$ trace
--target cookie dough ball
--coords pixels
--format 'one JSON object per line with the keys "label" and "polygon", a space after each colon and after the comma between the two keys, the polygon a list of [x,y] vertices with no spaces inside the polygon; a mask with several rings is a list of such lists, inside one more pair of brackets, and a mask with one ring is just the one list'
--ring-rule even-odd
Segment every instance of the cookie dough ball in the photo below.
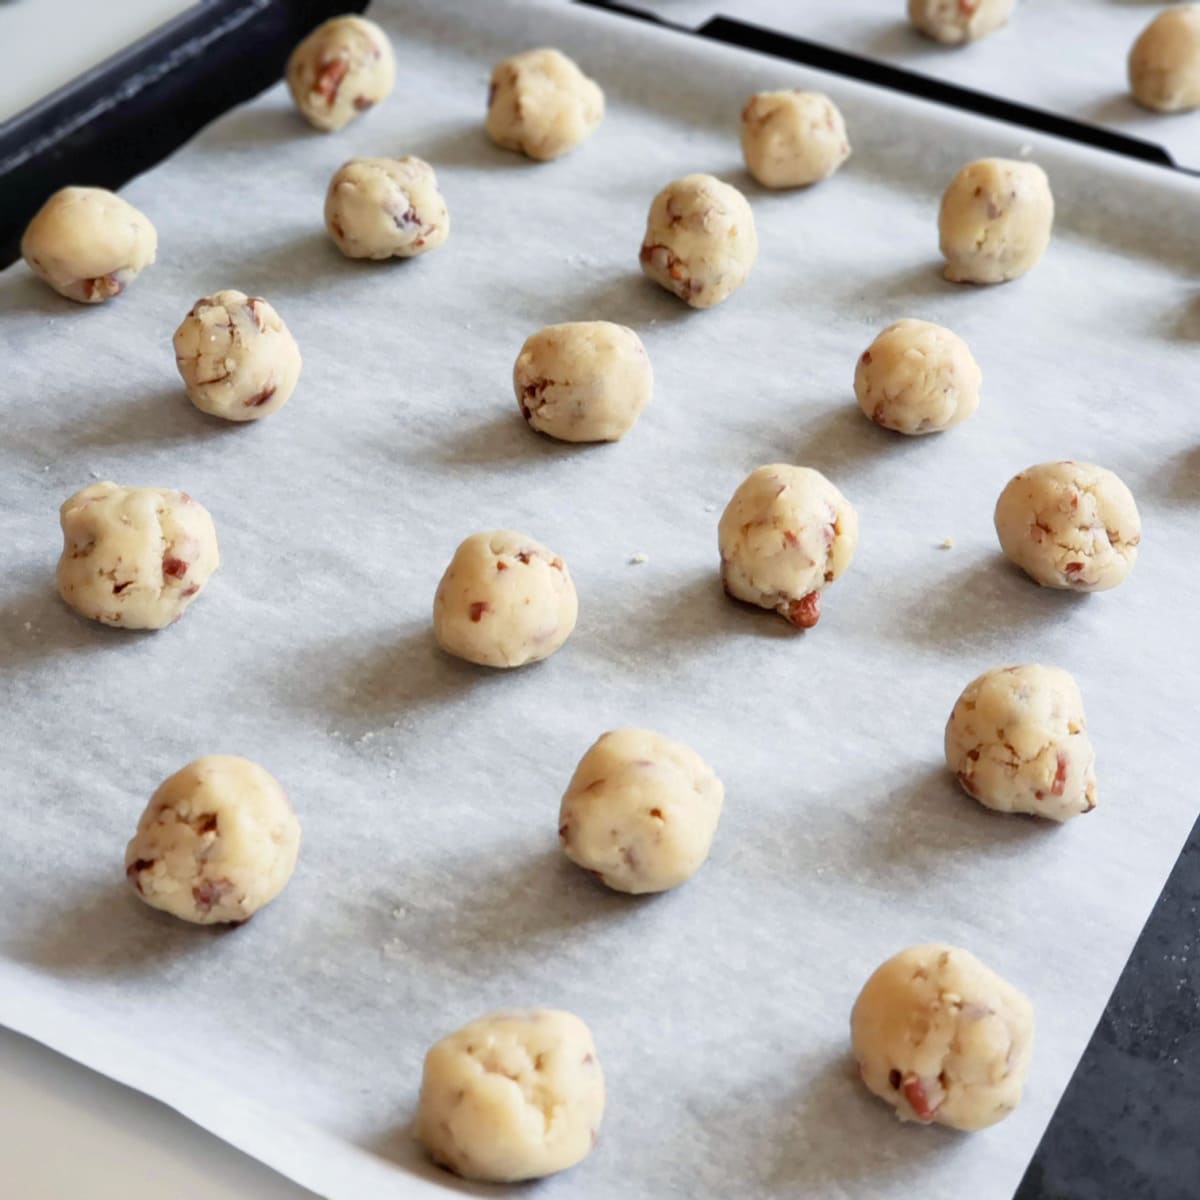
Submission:
{"label": "cookie dough ball", "polygon": [[943,431],[967,419],[978,407],[982,373],[964,341],[949,329],[924,320],[905,319],[886,327],[860,356],[855,370],[854,387],[860,409],[875,423],[900,433],[918,435]]}
{"label": "cookie dough ball", "polygon": [[977,677],[965,688],[954,707],[945,730],[946,763],[966,792],[988,808],[1005,813],[1028,813],[1060,822],[1093,809],[1096,804],[1094,751],[1087,733],[1081,693],[1073,677],[1066,670],[1034,664],[995,668]]}
{"label": "cookie dough ball", "polygon": [[604,117],[604,95],[599,86],[582,72],[575,62],[557,50],[545,48],[526,51],[501,61],[494,67],[490,83],[486,129],[492,140],[503,148],[518,151],[535,160],[551,160],[567,153],[589,137]]}
{"label": "cookie dough ball", "polygon": [[789,91],[761,92],[750,97],[741,113],[741,145],[748,170],[761,185],[771,188],[792,188],[810,185],[834,174],[850,155],[850,147],[843,117],[834,103],[822,93],[794,89]]}
{"label": "cookie dough ball", "polygon": [[688,880],[706,861],[723,807],[723,786],[705,762],[690,747],[645,729],[623,729],[603,734],[581,759],[562,799],[559,820],[559,838],[566,856],[615,890],[635,894],[662,892]]}
{"label": "cookie dough ball", "polygon": [[908,0],[909,20],[920,33],[943,44],[960,44],[973,41],[993,32],[1007,23],[1013,11],[1015,0]]}
{"label": "cookie dough ball", "polygon": [[196,924],[242,923],[277,896],[288,883],[296,863],[302,833],[285,792],[273,776],[256,763],[236,755],[208,755],[195,760],[165,780],[154,793],[126,850],[126,877],[146,904]]}
{"label": "cookie dough ball", "polygon": [[1046,173],[1034,163],[994,158],[972,161],[960,170],[943,194],[939,219],[940,249],[947,262],[943,272],[948,281],[982,284],[999,283],[1019,277],[1038,264],[1049,242],[1054,214],[1054,203]]}
{"label": "cookie dough ball", "polygon": [[336,131],[360,114],[386,98],[392,91],[395,74],[394,56],[388,36],[377,24],[363,17],[347,15],[325,21],[295,47],[287,62],[286,81],[296,106],[311,125],[322,131]]}
{"label": "cookie dough ball", "polygon": [[652,396],[653,373],[643,345],[634,330],[604,320],[549,325],[527,338],[514,364],[513,387],[522,415],[534,430],[566,442],[616,441],[629,431]]}
{"label": "cookie dough ball", "polygon": [[255,421],[282,408],[295,388],[301,368],[300,349],[279,315],[266,300],[235,290],[224,290],[198,300],[174,334],[175,359],[189,399],[201,411],[235,422]]}
{"label": "cookie dough ball", "polygon": [[735,188],[707,174],[692,174],[673,181],[658,193],[651,206],[640,255],[643,273],[694,308],[708,308],[725,300],[746,281],[757,255],[757,240],[752,211],[744,196]]}
{"label": "cookie dough ball", "polygon": [[799,629],[812,627],[819,621],[821,592],[850,566],[858,538],[858,519],[855,509],[826,477],[814,469],[783,464],[758,467],[736,490],[720,519],[718,532],[722,582],[726,592],[735,599],[776,611]]}
{"label": "cookie dough ball", "polygon": [[1130,490],[1113,472],[1092,464],[1070,461],[1038,464],[1016,475],[1005,487],[996,504],[994,520],[1001,547],[1008,558],[1042,586],[1078,591],[1097,591],[1111,589],[1123,581],[1135,565],[1141,533],[1139,513]]}
{"label": "cookie dough ball", "polygon": [[435,1044],[426,1055],[415,1132],[435,1162],[466,1178],[492,1182],[513,1182],[543,1177],[574,1166],[589,1154],[596,1144],[605,1104],[604,1080],[590,1031],[581,1019],[564,1011],[539,1009],[493,1013],[474,1021]]}
{"label": "cookie dough ball", "polygon": [[121,197],[103,188],[66,187],[52,195],[29,223],[21,242],[21,254],[34,273],[67,299],[90,304],[101,303],[122,292],[144,268],[155,262],[158,234],[147,217]]}
{"label": "cookie dough ball", "polygon": [[968,952],[942,943],[912,946],[884,962],[866,982],[850,1016],[852,1045],[862,1079],[870,1091],[893,1106],[901,1120],[940,1124],[966,1131],[980,1130],[1003,1119],[1018,1105],[1032,1052],[1034,1011],[1026,996]]}
{"label": "cookie dough ball", "polygon": [[474,534],[461,543],[438,585],[433,610],[435,636],[439,645],[449,653],[480,665],[502,668],[516,667],[548,657],[564,644],[576,624],[578,605],[574,584],[563,560],[546,547],[525,534],[507,529]]}
{"label": "cookie dough ball", "polygon": [[63,600],[80,614],[111,626],[133,629],[160,629],[179,619],[220,564],[214,522],[205,508],[184,492],[152,487],[128,487],[101,481],[76,492],[59,508],[64,544],[56,575],[56,587]]}
{"label": "cookie dough ball", "polygon": [[1175,112],[1200,107],[1200,4],[1178,4],[1161,13],[1151,21],[1134,44],[1128,60],[1128,70],[1131,89],[1136,100],[1147,108],[1162,112]]}
{"label": "cookie dough ball", "polygon": [[347,257],[381,260],[393,257],[411,258],[439,247],[448,237],[450,226],[448,211],[433,168],[421,158],[406,156],[400,159],[361,158],[349,160],[333,176],[327,193],[324,212],[326,227],[337,246]]}

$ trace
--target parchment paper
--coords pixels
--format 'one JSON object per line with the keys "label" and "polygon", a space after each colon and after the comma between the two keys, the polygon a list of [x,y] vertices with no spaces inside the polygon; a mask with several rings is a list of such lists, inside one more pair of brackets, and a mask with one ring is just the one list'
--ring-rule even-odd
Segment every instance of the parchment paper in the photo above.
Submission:
{"label": "parchment paper", "polygon": [[1159,0],[1020,0],[1009,25],[968,46],[942,46],[916,33],[907,20],[904,0],[678,0],[634,0],[638,8],[696,28],[715,15],[723,15],[883,61],[953,83],[1134,136],[1165,148],[1180,166],[1200,170],[1200,112],[1160,115],[1138,106],[1129,94],[1126,61],[1135,39],[1154,16],[1170,5]]}
{"label": "parchment paper", "polygon": [[[962,160],[1022,149],[1012,131],[582,9],[413,0],[377,8],[396,43],[399,83],[391,101],[335,138],[307,131],[280,88],[226,118],[126,192],[159,226],[161,259],[119,302],[89,310],[61,301],[18,265],[0,278],[3,419],[0,502],[5,818],[0,828],[0,1020],[169,1104],[315,1191],[342,1200],[433,1195],[457,1185],[424,1165],[408,1133],[426,1046],[479,1012],[544,1003],[578,1011],[595,1031],[611,1094],[600,1146],[583,1167],[538,1189],[540,1197],[1008,1196],[1019,1178],[1194,817],[1194,523],[1200,496],[1200,416],[1191,402],[1197,347],[1195,187],[1168,174],[1030,138],[1059,198],[1059,226],[1046,260],[1020,283],[975,291],[942,283],[935,254],[937,196]],[[1040,1021],[1026,1101],[1010,1120],[974,1138],[901,1125],[856,1083],[846,1047],[849,1008],[866,975],[889,953],[926,938],[964,944],[1032,995]],[[246,753],[280,776],[306,830],[299,869],[284,896],[242,929],[220,933],[183,926],[142,907],[121,879],[123,847],[152,788],[196,754]],[[714,764],[729,796],[711,861],[691,883],[655,900],[609,894],[559,858],[556,804],[577,759],[601,730],[639,723],[687,740]],[[126,634],[76,619],[53,596],[57,504],[80,485],[103,478],[186,488],[213,511],[224,564],[182,623],[157,635]],[[988,814],[958,792],[941,765],[942,725],[962,685],[987,665],[1039,659],[1067,666],[1080,678],[1099,755],[1100,809],[1062,829]],[[718,512],[746,471],[778,459],[821,467],[860,508],[861,548],[810,634],[728,602],[716,582]],[[437,579],[461,536],[505,524],[531,532],[566,557],[582,597],[578,631],[542,666],[491,674],[440,655],[428,615]],[[995,495],[1020,467],[1068,454],[1108,464],[1138,495],[1146,531],[1137,571],[1118,591],[1088,598],[1041,591],[1002,563],[990,524]],[[508,376],[522,338],[545,322],[601,316],[638,328],[657,371],[655,400],[623,443],[576,449],[534,437],[517,415]],[[170,335],[196,296],[233,285],[273,300],[306,354],[301,386],[285,410],[253,427],[223,427],[190,408],[175,375]],[[649,198],[670,177],[709,169],[745,187],[755,209],[762,254],[747,287],[716,311],[693,312],[640,278],[636,258]],[[986,375],[980,412],[947,436],[902,441],[861,418],[849,387],[856,356],[884,323],[907,314],[945,321],[968,339]],[[357,264],[341,259],[320,226],[327,177],[351,154],[408,152],[436,164],[454,221],[447,246],[413,263]],[[590,143],[560,162],[537,166],[490,146],[480,128],[490,63],[535,43],[560,45],[605,84],[609,115]],[[741,172],[735,129],[741,98],[756,86],[824,86],[846,111],[856,154],[836,179],[807,193],[764,195]]]}

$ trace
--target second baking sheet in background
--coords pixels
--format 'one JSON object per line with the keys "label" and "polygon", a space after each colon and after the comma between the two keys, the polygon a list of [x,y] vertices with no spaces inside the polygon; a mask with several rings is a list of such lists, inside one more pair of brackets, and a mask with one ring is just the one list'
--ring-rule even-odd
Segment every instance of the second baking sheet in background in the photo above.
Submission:
{"label": "second baking sheet in background", "polygon": [[1019,0],[1007,26],[971,44],[946,46],[917,34],[907,19],[904,0],[682,0],[634,0],[632,7],[693,28],[721,16],[895,66],[981,93],[1119,132],[1165,148],[1179,166],[1200,171],[1200,111],[1164,115],[1141,108],[1129,95],[1126,62],[1133,43],[1152,18],[1170,4],[1124,0]]}
{"label": "second baking sheet in background", "polygon": [[[938,277],[934,220],[941,187],[965,158],[1022,151],[1014,131],[578,9],[499,5],[473,30],[474,4],[398,3],[377,8],[397,43],[398,88],[389,103],[334,139],[299,126],[281,87],[225,120],[127,192],[159,225],[161,259],[120,302],[92,312],[64,306],[17,268],[2,277],[5,446],[0,498],[10,565],[0,589],[12,704],[4,776],[20,780],[0,850],[0,872],[23,881],[0,919],[0,1020],[143,1088],[326,1196],[409,1196],[423,1167],[407,1135],[424,1048],[441,1033],[490,1007],[541,1002],[575,1009],[595,1030],[611,1091],[600,1149],[581,1169],[538,1190],[570,1196],[895,1195],[1011,1195],[1194,815],[1189,785],[1192,630],[1183,544],[1197,504],[1195,415],[1183,405],[1197,335],[1187,181],[1031,139],[1060,200],[1057,238],[1037,272],[1003,289],[953,289]],[[1027,1101],[1009,1122],[973,1139],[901,1126],[856,1084],[845,1047],[849,1006],[868,971],[899,946],[928,937],[963,943],[1028,991],[1038,1008],[1039,1037]],[[197,754],[222,749],[258,758],[290,788],[306,831],[301,867],[282,900],[232,937],[175,926],[142,910],[120,881],[120,854],[147,795],[165,774]],[[604,727],[642,723],[695,744],[723,777],[729,798],[711,863],[680,892],[643,902],[603,893],[561,861],[554,841],[558,797],[579,755]],[[58,502],[94,476],[187,488],[213,510],[225,563],[201,601],[174,630],[141,639],[80,624],[51,594]],[[941,725],[963,683],[994,662],[1038,659],[1066,665],[1080,678],[1099,755],[1100,810],[1062,830],[987,815],[956,791],[940,766]],[[861,550],[811,635],[728,603],[716,583],[715,523],[746,471],[778,459],[821,467],[861,510]],[[499,524],[528,530],[565,556],[580,586],[581,626],[559,656],[530,671],[485,676],[434,651],[428,613],[439,573],[462,535]],[[1038,459],[1071,455],[1105,462],[1134,488],[1147,526],[1141,561],[1126,587],[1082,599],[1040,592],[999,562],[989,518],[1009,475]],[[541,323],[595,316],[637,327],[656,368],[657,397],[624,443],[588,450],[533,437],[518,419],[508,377],[521,340]],[[169,336],[196,296],[229,285],[269,297],[306,353],[301,388],[285,410],[255,429],[214,428],[180,396]],[[641,279],[635,260],[650,196],[673,175],[708,169],[745,187],[756,212],[762,255],[747,287],[719,310],[695,314]],[[904,314],[944,321],[968,339],[986,375],[981,412],[944,438],[900,442],[862,420],[849,389],[855,358],[881,325]],[[408,264],[348,264],[319,227],[325,182],[354,153],[419,153],[437,167],[453,218],[447,246]],[[591,142],[558,163],[536,166],[489,146],[479,129],[490,65],[503,54],[546,42],[572,53],[607,89],[610,115]],[[845,109],[856,153],[839,177],[805,194],[764,195],[741,173],[735,118],[747,91],[803,83],[827,88]]]}

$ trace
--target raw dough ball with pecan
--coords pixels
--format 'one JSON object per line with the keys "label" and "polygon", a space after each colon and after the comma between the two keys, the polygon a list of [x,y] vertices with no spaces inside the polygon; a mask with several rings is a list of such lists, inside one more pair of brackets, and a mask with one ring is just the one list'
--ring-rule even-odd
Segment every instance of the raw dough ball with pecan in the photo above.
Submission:
{"label": "raw dough ball with pecan", "polygon": [[496,1182],[513,1182],[543,1177],[573,1166],[587,1156],[596,1144],[605,1104],[604,1080],[590,1031],[578,1017],[564,1011],[539,1009],[493,1013],[478,1019],[436,1043],[426,1055],[415,1132],[434,1160],[465,1178]]}
{"label": "raw dough ball with pecan", "polygon": [[1030,813],[1060,822],[1095,808],[1094,750],[1087,733],[1081,693],[1073,677],[1066,670],[1034,664],[990,669],[967,685],[955,705],[945,729],[945,755],[948,768],[955,774],[964,790],[986,807],[1003,813]]}
{"label": "raw dough ball with pecan", "polygon": [[363,158],[349,160],[332,177],[325,203],[325,225],[340,250],[348,257],[380,260],[395,257],[413,257],[437,248],[447,239],[450,227],[449,216],[433,167],[419,158],[408,156],[399,159]]}
{"label": "raw dough ball with pecan", "polygon": [[644,729],[621,729],[603,734],[582,757],[563,797],[559,817],[559,837],[567,857],[615,890],[635,894],[666,891],[688,880],[706,861],[720,816],[724,794],[722,784],[700,756],[688,746]]}
{"label": "raw dough ball with pecan", "polygon": [[692,174],[673,181],[658,193],[651,206],[640,255],[641,268],[647,276],[695,308],[708,308],[725,300],[746,281],[757,255],[757,240],[752,211],[744,196],[735,188],[707,174]]}
{"label": "raw dough ball with pecan", "polygon": [[176,362],[190,401],[201,411],[235,422],[255,421],[280,409],[292,395],[301,370],[301,357],[297,344],[277,312],[267,301],[236,290],[224,290],[198,300],[174,334]]}
{"label": "raw dough ball with pecan", "polygon": [[617,441],[631,429],[652,394],[653,372],[641,340],[632,329],[602,320],[549,325],[527,338],[514,364],[513,386],[522,414],[533,429],[566,442]]}
{"label": "raw dough ball with pecan", "polygon": [[776,611],[800,629],[813,627],[820,617],[820,592],[845,571],[852,560],[858,537],[858,519],[855,509],[825,476],[813,469],[777,463],[756,469],[738,487],[721,517],[718,530],[722,582],[727,593],[734,598]]}
{"label": "raw dough ball with pecan", "polygon": [[850,149],[844,119],[835,104],[823,93],[795,90],[756,93],[746,102],[741,115],[741,144],[747,168],[759,183],[769,188],[788,188],[806,186],[831,176],[849,157]]}
{"label": "raw dough ball with pecan", "polygon": [[963,167],[948,186],[942,198],[939,220],[940,250],[946,260],[944,275],[949,281],[985,284],[1002,282],[1022,276],[1039,262],[1049,242],[1054,214],[1054,203],[1046,173],[1034,163],[995,158],[978,160]]}
{"label": "raw dough ball with pecan", "polygon": [[1141,534],[1139,513],[1130,490],[1112,471],[1089,463],[1064,461],[1039,464],[1016,475],[1000,493],[993,520],[1004,554],[1041,586],[1080,591],[1107,590],[1122,582],[1134,566]]}
{"label": "raw dough ball with pecan", "polygon": [[944,44],[960,44],[976,40],[1000,28],[1007,23],[1013,11],[1015,0],[908,0],[908,12],[911,23],[922,34]]}
{"label": "raw dough ball with pecan", "polygon": [[252,761],[233,755],[210,755],[199,758],[166,779],[154,793],[127,848],[125,857],[127,877],[145,903],[187,921],[201,924],[242,923],[282,892],[293,872],[301,838],[300,827],[284,791],[272,775]]}
{"label": "raw dough ball with pecan", "polygon": [[926,321],[906,318],[885,328],[859,357],[853,383],[860,408],[874,422],[902,434],[917,435],[943,431],[968,418],[978,407],[982,374],[965,342],[948,328]]}
{"label": "raw dough ball with pecan", "polygon": [[487,134],[501,147],[520,152],[535,160],[551,160],[569,151],[588,138],[604,117],[604,94],[598,85],[581,71],[575,62],[557,50],[545,48],[526,51],[499,62],[492,71],[486,121]]}
{"label": "raw dough ball with pecan", "polygon": [[863,1081],[869,1090],[893,1106],[901,1120],[936,1123],[971,1132],[999,1122],[1018,1105],[1031,1058],[1034,1022],[1032,1005],[1021,992],[965,950],[940,943],[912,946],[884,962],[867,981],[854,1006],[851,1018],[852,1045]]}
{"label": "raw dough ball with pecan", "polygon": [[575,588],[564,561],[546,547],[524,534],[507,529],[474,534],[461,543],[438,585],[433,610],[435,637],[445,651],[477,664],[494,667],[515,667],[548,657],[565,642],[576,624],[578,606]]}
{"label": "raw dough ball with pecan", "polygon": [[32,270],[62,296],[83,303],[101,303],[122,292],[144,268],[156,261],[157,232],[147,217],[121,197],[102,188],[65,187],[50,197],[30,222],[21,240],[21,253]]}
{"label": "raw dough ball with pecan", "polygon": [[286,80],[295,104],[311,125],[323,131],[335,131],[366,110],[385,99],[392,91],[395,74],[394,54],[388,37],[378,25],[362,16],[346,15],[325,21],[295,47],[287,63]]}
{"label": "raw dough ball with pecan", "polygon": [[59,509],[64,544],[56,575],[57,590],[65,602],[81,614],[108,625],[132,629],[160,629],[176,621],[198,595],[220,563],[214,525],[207,510],[186,493],[168,489],[120,486],[107,481],[87,486],[67,499]]}
{"label": "raw dough ball with pecan", "polygon": [[1165,112],[1189,110],[1200,106],[1200,3],[1176,5],[1162,12],[1151,21],[1134,44],[1128,60],[1128,70],[1131,89],[1136,100],[1149,109]]}

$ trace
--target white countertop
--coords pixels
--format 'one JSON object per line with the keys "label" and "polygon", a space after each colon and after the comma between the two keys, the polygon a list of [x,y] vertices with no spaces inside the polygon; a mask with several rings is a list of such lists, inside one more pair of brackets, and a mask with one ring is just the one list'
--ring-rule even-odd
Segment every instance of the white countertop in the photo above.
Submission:
{"label": "white countertop", "polygon": [[12,1200],[127,1200],[133,1191],[181,1200],[314,1200],[312,1196],[160,1104],[88,1070],[16,1034],[0,1029],[0,1193]]}
{"label": "white countertop", "polygon": [[196,0],[10,0],[0,0],[0,122],[5,121],[50,93],[73,80],[193,6]]}

